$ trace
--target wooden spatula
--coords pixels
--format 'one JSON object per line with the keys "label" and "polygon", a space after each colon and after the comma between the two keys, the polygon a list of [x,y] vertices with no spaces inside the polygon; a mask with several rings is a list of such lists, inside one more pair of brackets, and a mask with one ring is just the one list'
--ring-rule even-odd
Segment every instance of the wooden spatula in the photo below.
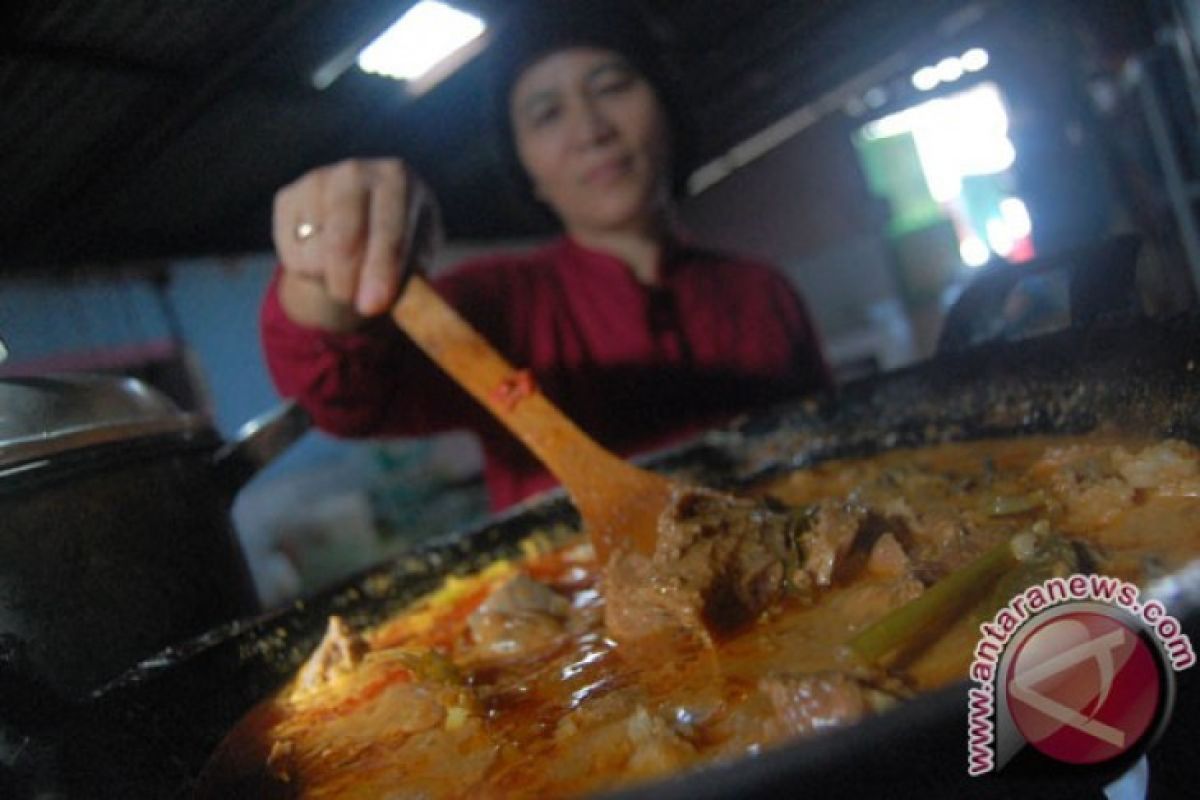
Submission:
{"label": "wooden spatula", "polygon": [[438,295],[422,275],[412,275],[392,312],[393,320],[444,370],[513,433],[565,486],[581,516],[601,564],[615,547],[627,545],[646,554],[653,553],[659,514],[669,501],[672,484],[663,477],[632,466],[596,443],[535,388],[526,394],[523,374],[512,366]]}

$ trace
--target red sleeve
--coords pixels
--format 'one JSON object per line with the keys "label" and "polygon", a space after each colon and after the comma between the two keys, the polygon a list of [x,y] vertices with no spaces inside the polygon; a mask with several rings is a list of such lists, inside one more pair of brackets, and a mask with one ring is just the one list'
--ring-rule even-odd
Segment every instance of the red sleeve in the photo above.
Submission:
{"label": "red sleeve", "polygon": [[[289,318],[278,300],[278,269],[262,303],[260,322],[263,345],[270,374],[280,395],[297,400],[313,417],[316,426],[336,436],[357,437],[421,435],[458,428],[476,428],[484,416],[482,409],[403,334],[386,315],[351,333],[332,333],[300,325]],[[470,306],[469,281],[435,280],[438,290],[493,341],[503,332],[496,329],[496,320],[469,314],[455,298],[458,294]]]}

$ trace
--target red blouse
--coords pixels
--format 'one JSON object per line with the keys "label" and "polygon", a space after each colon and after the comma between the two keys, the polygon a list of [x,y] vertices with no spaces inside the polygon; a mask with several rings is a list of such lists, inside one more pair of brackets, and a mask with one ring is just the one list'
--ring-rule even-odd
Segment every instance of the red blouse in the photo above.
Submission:
{"label": "red blouse", "polygon": [[[830,386],[830,375],[803,304],[784,277],[761,264],[677,245],[664,255],[658,286],[641,285],[621,261],[564,238],[523,256],[499,255],[474,260],[432,280],[438,291],[512,363],[532,370],[539,388],[602,445],[624,455],[660,447],[717,424],[741,412]],[[336,435],[353,437],[418,435],[467,428],[481,437],[485,459],[485,474],[493,509],[502,508],[556,483],[527,450],[433,364],[384,316],[349,334],[333,334],[296,325],[281,309],[273,283],[262,306],[262,332],[268,365],[280,394],[297,399],[313,416],[318,427]]]}

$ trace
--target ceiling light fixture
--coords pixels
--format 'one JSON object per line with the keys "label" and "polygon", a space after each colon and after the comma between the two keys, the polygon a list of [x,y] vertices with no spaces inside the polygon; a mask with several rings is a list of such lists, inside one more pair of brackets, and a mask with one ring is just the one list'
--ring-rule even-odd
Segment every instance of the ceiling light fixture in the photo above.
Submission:
{"label": "ceiling light fixture", "polygon": [[961,78],[964,72],[963,66],[957,58],[953,57],[949,57],[942,60],[937,64],[936,69],[937,74],[940,80],[947,83],[953,82]]}
{"label": "ceiling light fixture", "polygon": [[[414,82],[426,77],[453,56],[459,55],[470,45],[480,43],[486,28],[484,21],[479,18],[437,0],[421,0],[357,55],[357,63],[364,71],[406,81]],[[470,56],[479,50],[477,46],[471,49]],[[455,67],[464,59],[456,59]]]}
{"label": "ceiling light fixture", "polygon": [[974,268],[984,267],[990,259],[991,252],[987,244],[976,235],[971,234],[960,243],[960,257],[966,266]]}
{"label": "ceiling light fixture", "polygon": [[1030,213],[1026,205],[1020,198],[1010,197],[1000,201],[999,208],[1004,221],[1012,238],[1021,239],[1030,236],[1032,232],[1032,222]]}
{"label": "ceiling light fixture", "polygon": [[960,58],[960,62],[963,68],[967,72],[977,72],[986,68],[991,60],[988,51],[982,48],[976,47],[965,51]]}
{"label": "ceiling light fixture", "polygon": [[930,91],[935,88],[941,80],[936,69],[932,67],[927,66],[915,72],[912,77],[912,82],[914,87],[921,91]]}
{"label": "ceiling light fixture", "polygon": [[986,68],[990,62],[989,52],[979,47],[973,47],[964,52],[960,57],[948,57],[941,60],[934,66],[924,66],[912,75],[911,80],[914,87],[922,92],[931,91],[941,84],[955,82],[968,73],[979,72]]}
{"label": "ceiling light fixture", "polygon": [[986,223],[986,234],[990,249],[1002,257],[1008,257],[1013,251],[1016,243],[1003,219],[991,218]]}

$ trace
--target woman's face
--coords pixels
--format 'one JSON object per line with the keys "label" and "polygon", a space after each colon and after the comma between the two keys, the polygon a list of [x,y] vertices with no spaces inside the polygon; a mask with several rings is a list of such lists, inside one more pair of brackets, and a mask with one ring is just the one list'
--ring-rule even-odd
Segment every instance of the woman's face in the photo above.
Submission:
{"label": "woman's face", "polygon": [[589,47],[578,47],[555,52],[528,66],[515,83],[510,96],[510,113],[518,153],[539,198],[554,208],[569,232],[606,232],[646,225],[660,212],[669,197],[669,136],[666,115],[652,87],[623,57],[611,51]]}

